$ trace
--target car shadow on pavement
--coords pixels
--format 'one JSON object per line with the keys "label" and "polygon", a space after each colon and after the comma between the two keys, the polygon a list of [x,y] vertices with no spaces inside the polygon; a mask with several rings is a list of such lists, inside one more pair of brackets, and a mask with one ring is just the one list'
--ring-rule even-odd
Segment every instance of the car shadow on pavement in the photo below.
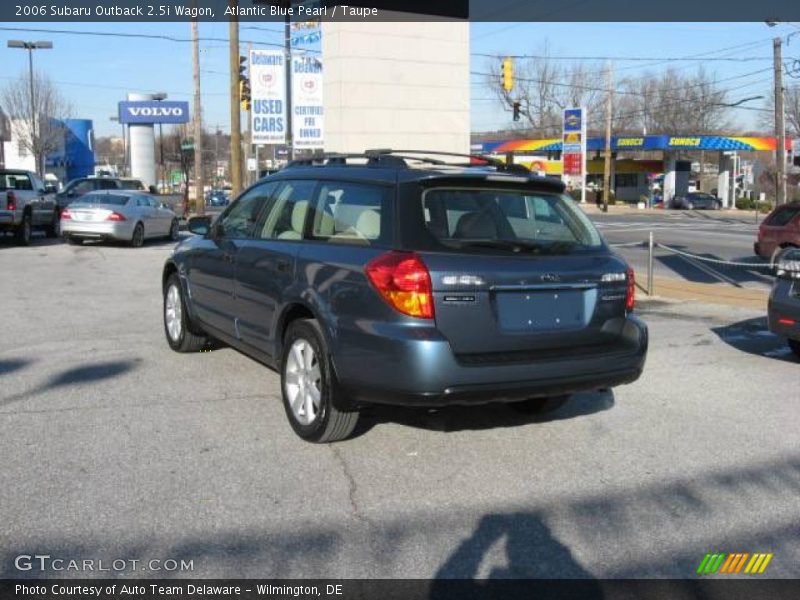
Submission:
{"label": "car shadow on pavement", "polygon": [[26,358],[20,359],[10,358],[12,359],[0,359],[0,375],[4,375],[23,369],[35,361]]}
{"label": "car shadow on pavement", "polygon": [[0,399],[0,408],[22,400],[30,398],[36,395],[52,389],[78,384],[94,383],[118,376],[136,368],[141,359],[137,358],[132,360],[110,361],[95,363],[69,369],[53,376],[46,382],[32,389],[25,391]]}
{"label": "car shadow on pavement", "polygon": [[[64,243],[61,237],[49,238],[37,232],[33,232],[29,248],[34,249],[40,247],[44,247],[60,245]],[[7,248],[27,248],[24,246],[20,246],[13,235],[0,233],[0,249]]]}
{"label": "car shadow on pavement", "polygon": [[379,424],[393,423],[416,428],[447,433],[468,430],[480,430],[523,426],[527,424],[571,419],[589,415],[607,410],[613,407],[615,402],[613,390],[576,393],[555,410],[537,414],[525,414],[505,404],[497,403],[473,406],[452,406],[433,409],[413,407],[382,405],[376,404],[363,409],[363,417],[352,437],[358,437]]}
{"label": "car shadow on pavement", "polygon": [[787,362],[796,362],[797,359],[787,344],[785,339],[769,331],[766,317],[758,317],[741,321],[721,327],[710,328],[721,340],[740,351]]}

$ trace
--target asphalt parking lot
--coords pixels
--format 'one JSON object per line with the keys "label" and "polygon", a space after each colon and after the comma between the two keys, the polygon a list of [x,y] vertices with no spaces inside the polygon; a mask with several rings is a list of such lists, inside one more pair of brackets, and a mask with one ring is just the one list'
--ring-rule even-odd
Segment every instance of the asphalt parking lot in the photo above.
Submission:
{"label": "asphalt parking lot", "polygon": [[781,340],[767,333],[763,311],[663,302],[643,304],[639,312],[651,328],[651,347],[645,372],[638,382],[612,391],[581,394],[547,417],[521,417],[503,405],[429,411],[386,408],[371,410],[356,438],[326,447],[303,442],[291,432],[280,402],[277,375],[227,347],[186,356],[171,352],[162,336],[160,268],[172,245],[149,242],[142,249],[91,244],[79,248],[40,238],[28,249],[0,239],[3,325],[0,341],[0,577],[87,576],[93,573],[18,571],[13,560],[20,554],[44,553],[69,559],[173,559],[194,561],[192,573],[136,572],[137,576],[248,577],[691,577],[706,552],[771,552],[770,577],[800,577],[800,394],[800,366]]}

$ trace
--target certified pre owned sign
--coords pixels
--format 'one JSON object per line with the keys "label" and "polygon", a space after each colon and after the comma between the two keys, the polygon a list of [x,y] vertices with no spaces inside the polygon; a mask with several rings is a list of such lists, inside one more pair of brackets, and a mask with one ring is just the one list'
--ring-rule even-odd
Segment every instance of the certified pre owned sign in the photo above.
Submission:
{"label": "certified pre owned sign", "polygon": [[119,119],[121,123],[132,124],[152,124],[156,123],[173,124],[180,124],[189,122],[189,103],[176,101],[124,101],[119,103]]}

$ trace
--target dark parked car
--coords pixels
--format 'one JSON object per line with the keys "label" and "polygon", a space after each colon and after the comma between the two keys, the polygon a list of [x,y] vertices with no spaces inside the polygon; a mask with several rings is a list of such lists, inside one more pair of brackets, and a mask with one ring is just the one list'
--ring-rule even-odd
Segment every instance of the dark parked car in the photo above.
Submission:
{"label": "dark parked car", "polygon": [[127,178],[97,177],[85,177],[72,180],[67,184],[63,190],[56,195],[56,199],[59,210],[62,210],[77,199],[86,194],[94,191],[125,190],[146,191],[144,186],[140,180]]}
{"label": "dark parked car", "polygon": [[786,249],[800,247],[800,203],[796,202],[782,205],[773,210],[763,221],[759,227],[756,241],[754,245],[754,252],[761,257],[770,259],[773,265],[777,262],[780,256]]}
{"label": "dark parked car", "polygon": [[721,209],[722,203],[716,196],[706,193],[696,192],[680,196],[676,196],[670,201],[669,208],[674,209],[680,209],[697,210],[701,209],[716,210]]}
{"label": "dark parked car", "polygon": [[206,195],[206,205],[216,207],[225,207],[228,203],[228,197],[223,190],[210,190]]}
{"label": "dark parked car", "polygon": [[424,155],[415,159],[383,149],[358,158],[332,157],[320,164],[298,161],[245,191],[213,223],[209,216],[189,219],[190,237],[178,245],[163,269],[164,323],[167,342],[177,352],[199,351],[211,336],[280,371],[283,403],[294,432],[306,440],[322,442],[344,439],[354,430],[361,406],[371,403],[435,406],[502,401],[530,411],[577,391],[604,388],[635,381],[643,369],[648,339],[646,326],[634,315],[634,275],[627,263],[611,251],[588,218],[564,192],[563,183],[539,177],[506,173],[503,166],[447,167]]}
{"label": "dark parked car", "polygon": [[787,338],[789,346],[796,355],[800,358],[800,249],[792,248],[782,254],[776,265],[776,277],[769,300],[768,309],[768,315],[769,329],[774,332]]}

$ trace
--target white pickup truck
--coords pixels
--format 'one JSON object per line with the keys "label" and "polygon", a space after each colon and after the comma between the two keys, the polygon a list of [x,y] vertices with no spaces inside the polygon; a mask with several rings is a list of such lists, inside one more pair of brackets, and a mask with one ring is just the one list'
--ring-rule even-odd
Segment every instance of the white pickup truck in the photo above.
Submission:
{"label": "white pickup truck", "polygon": [[33,172],[22,170],[0,169],[0,232],[14,232],[18,244],[29,245],[33,228],[43,228],[48,237],[57,237],[59,233],[59,216],[54,194],[46,192],[44,182]]}

